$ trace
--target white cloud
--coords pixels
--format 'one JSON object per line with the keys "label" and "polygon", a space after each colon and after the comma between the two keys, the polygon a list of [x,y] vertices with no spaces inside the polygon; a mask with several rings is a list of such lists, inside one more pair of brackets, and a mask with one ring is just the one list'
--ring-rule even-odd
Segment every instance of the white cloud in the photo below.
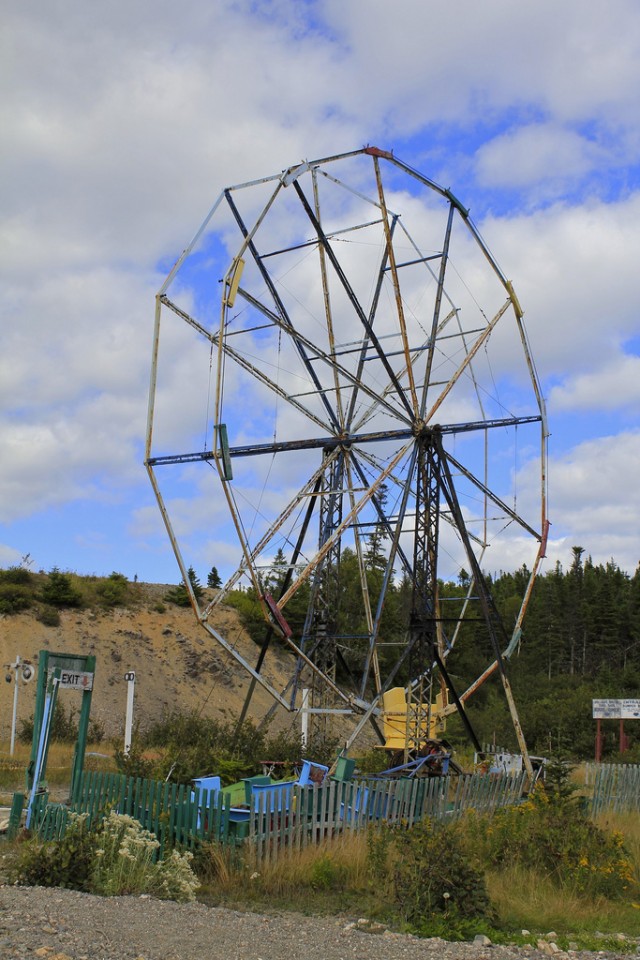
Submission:
{"label": "white cloud", "polygon": [[550,561],[561,560],[565,568],[571,563],[571,546],[580,545],[598,563],[605,563],[613,557],[621,568],[633,573],[640,559],[640,548],[638,544],[638,526],[640,515],[640,487],[637,482],[640,471],[640,431],[628,431],[615,436],[605,436],[576,445],[573,449],[554,457],[551,470],[551,497],[550,510],[552,545],[549,551]]}
{"label": "white cloud", "polygon": [[555,124],[538,123],[512,129],[488,142],[476,154],[476,175],[481,186],[520,187],[540,181],[551,181],[553,186],[546,188],[558,196],[576,178],[580,178],[594,169],[604,158],[602,148],[578,133]]}
{"label": "white cloud", "polygon": [[[638,334],[637,250],[640,245],[640,200],[630,165],[628,190],[606,204],[608,173],[636,162],[638,147],[637,91],[640,79],[640,10],[634,0],[523,4],[502,0],[464,0],[445,8],[415,0],[390,4],[381,0],[237,2],[138,0],[134,5],[118,0],[98,8],[75,0],[53,0],[37,9],[24,4],[6,12],[3,63],[10,77],[1,107],[5,146],[2,171],[3,337],[0,364],[0,501],[6,522],[79,498],[104,502],[145,480],[140,463],[146,413],[153,296],[168,265],[189,239],[222,186],[273,173],[303,157],[320,156],[374,142],[390,147],[415,135],[407,161],[450,185],[465,203],[468,191],[482,200],[486,186],[522,189],[530,202],[547,201],[576,180],[583,182],[584,203],[488,217],[482,227],[522,300],[537,365],[547,384],[552,413],[588,408],[637,410],[637,360],[624,354],[625,342]],[[197,429],[205,391],[207,348],[192,352],[176,344],[164,396],[167,444]],[[601,452],[614,445],[610,437],[590,452],[582,445],[551,471],[553,496],[587,550],[589,508],[580,514],[562,483],[580,464],[580,484],[595,489]],[[619,512],[613,499],[610,517],[592,510],[602,528],[592,536],[631,555],[626,532],[611,525]],[[197,529],[199,509],[185,506],[179,517],[187,530]],[[637,528],[640,505],[627,497],[627,526]],[[618,490],[626,463],[621,459],[610,490]],[[628,434],[621,443],[636,464]],[[464,137],[481,144],[475,158]]]}
{"label": "white cloud", "polygon": [[629,409],[640,413],[640,357],[623,355],[595,370],[587,371],[565,381],[560,385],[552,388],[549,395],[549,411],[592,410],[596,411]]}
{"label": "white cloud", "polygon": [[640,302],[635,251],[640,245],[640,192],[614,203],[592,202],[574,208],[559,203],[546,210],[514,216],[490,217],[480,226],[490,246],[500,246],[500,260],[507,275],[513,278],[523,309],[537,364],[544,378],[553,381],[618,359],[622,343],[637,334]]}
{"label": "white cloud", "polygon": [[346,5],[336,0],[324,5],[335,33],[349,48],[351,69],[360,77],[358,92],[363,111],[386,113],[392,101],[396,126],[419,128],[428,119],[448,120],[455,116],[462,122],[494,114],[507,106],[543,110],[563,121],[599,118],[606,123],[615,107],[616,121],[635,125],[635,92],[639,77],[640,13],[632,0],[596,1],[587,9],[577,0],[569,0],[561,5],[545,0],[532,5],[514,4],[506,0],[489,0],[481,5],[469,0],[442,9],[414,0],[391,5],[382,0],[357,0]]}
{"label": "white cloud", "polygon": [[22,556],[20,552],[14,548],[0,543],[0,568],[4,568],[19,565],[22,558]]}

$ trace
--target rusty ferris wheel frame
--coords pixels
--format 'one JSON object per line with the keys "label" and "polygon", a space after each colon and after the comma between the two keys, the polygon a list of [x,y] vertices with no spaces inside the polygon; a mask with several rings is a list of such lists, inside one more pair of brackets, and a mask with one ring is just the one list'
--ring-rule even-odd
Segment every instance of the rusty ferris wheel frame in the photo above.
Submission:
{"label": "rusty ferris wheel frame", "polygon": [[[546,545],[546,414],[517,296],[456,196],[384,150],[370,147],[296,165],[279,174],[224,189],[157,293],[145,464],[197,619],[213,639],[241,664],[251,677],[245,712],[256,682],[263,686],[281,708],[299,709],[302,676],[313,679],[316,712],[353,714],[354,726],[347,748],[368,721],[376,725],[385,692],[406,675],[407,748],[417,748],[432,707],[434,683],[447,691],[443,715],[458,710],[473,740],[464,705],[488,676],[499,672],[523,754],[530,767],[505,664],[519,640],[525,612]],[[172,519],[173,499],[163,491],[167,469],[190,471],[204,466],[216,509],[222,504],[237,544],[237,565],[213,601],[200,602],[189,584],[187,559]],[[209,368],[203,446],[195,450],[196,425],[187,423],[178,453],[162,437],[162,380],[176,359],[174,336],[163,362],[163,340],[177,323],[193,335]],[[250,664],[208,620],[214,608],[243,583],[253,588],[265,614],[265,637],[257,661]],[[489,549],[504,536],[531,570],[523,601],[508,631],[499,619],[483,572]],[[468,690],[457,692],[445,666],[466,618],[482,619],[491,642],[491,660]],[[411,610],[405,639],[390,656],[383,634],[385,599],[398,575],[412,582]],[[340,568],[348,552],[358,571],[361,629],[354,635],[339,632]],[[272,684],[265,669],[273,634],[293,651],[291,679],[283,690]],[[458,615],[450,616],[439,583],[446,566],[468,570],[467,593]],[[537,480],[524,510],[508,489],[520,468],[504,466],[520,445]],[[370,594],[366,549],[374,530],[385,555],[377,595]],[[288,606],[304,584],[310,596],[303,628],[294,633],[287,619]],[[346,659],[351,665],[349,685],[341,679]],[[359,673],[353,676],[354,650],[359,656]]]}

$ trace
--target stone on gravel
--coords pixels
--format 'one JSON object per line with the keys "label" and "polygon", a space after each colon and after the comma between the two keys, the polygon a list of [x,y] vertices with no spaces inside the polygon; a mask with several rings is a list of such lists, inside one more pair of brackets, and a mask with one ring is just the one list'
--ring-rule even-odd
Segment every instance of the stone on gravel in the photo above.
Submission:
{"label": "stone on gravel", "polygon": [[[0,957],[52,960],[202,960],[214,955],[235,960],[291,960],[302,956],[306,960],[488,960],[526,960],[542,955],[534,948],[491,944],[489,938],[463,943],[449,942],[439,938],[423,938],[382,930],[381,936],[371,936],[371,922],[363,918],[348,923],[345,918],[309,916],[285,913],[271,916],[207,906],[201,903],[185,904],[140,897],[99,898],[85,893],[48,888],[0,886],[0,908],[4,928],[0,942]],[[558,960],[564,956],[556,944],[540,939],[538,949]],[[625,954],[602,950],[606,960],[623,959]],[[580,951],[580,960],[595,960],[595,955]],[[43,925],[54,931],[45,934]]]}

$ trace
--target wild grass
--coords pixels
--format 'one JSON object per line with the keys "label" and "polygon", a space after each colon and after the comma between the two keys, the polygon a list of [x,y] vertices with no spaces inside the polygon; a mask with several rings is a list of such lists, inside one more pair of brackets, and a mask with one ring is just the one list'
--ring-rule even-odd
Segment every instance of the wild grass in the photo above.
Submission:
{"label": "wild grass", "polygon": [[[395,887],[399,852],[391,831],[372,830],[367,834],[345,835],[319,847],[310,847],[284,855],[272,863],[259,865],[248,855],[243,856],[213,844],[202,852],[198,866],[203,885],[200,897],[211,903],[242,906],[364,916],[384,921],[396,929],[403,927],[403,910],[397,899]],[[640,903],[636,902],[635,889],[640,901],[640,883],[620,897],[595,896],[571,882],[572,872],[562,881],[533,856],[534,865],[510,862],[508,858],[499,864],[482,863],[487,890],[494,911],[491,916],[479,921],[478,932],[487,932],[494,941],[509,940],[534,943],[551,930],[558,934],[558,944],[566,948],[571,940],[582,949],[625,949],[616,936],[640,937]],[[612,837],[623,835],[626,853],[631,861],[636,878],[640,880],[640,824],[636,815],[600,817],[597,824],[603,831],[603,845]],[[459,824],[462,841],[468,852],[478,847],[477,829],[493,829],[480,817]],[[438,916],[439,928],[430,935],[454,936],[461,931],[445,917]],[[424,862],[424,882],[431,868]],[[522,937],[522,930],[530,931],[530,936]]]}
{"label": "wild grass", "polygon": [[[26,770],[30,760],[31,744],[16,741],[13,758],[10,754],[10,742],[0,740],[0,803],[9,804],[14,791],[24,791]],[[46,780],[50,788],[60,788],[70,784],[71,767],[73,758],[74,744],[51,742],[49,749],[46,773]],[[85,760],[85,769],[115,772],[116,768],[112,746],[103,742],[88,745]]]}
{"label": "wild grass", "polygon": [[214,844],[208,845],[199,855],[197,865],[203,887],[198,897],[210,903],[240,906],[267,907],[309,913],[329,914],[357,912],[359,916],[379,917],[384,913],[390,873],[386,868],[376,877],[372,871],[371,846],[365,834],[345,834],[316,847],[309,846],[299,850],[293,850],[271,862],[258,864],[249,850],[240,852]]}
{"label": "wild grass", "polygon": [[640,936],[640,909],[636,909],[631,903],[609,900],[602,897],[593,899],[555,884],[538,870],[517,866],[487,871],[486,878],[489,895],[500,919],[500,927],[506,931],[519,932],[524,929],[538,934],[553,931],[572,940],[586,939],[590,942],[596,932],[614,935],[621,932],[634,937]]}
{"label": "wild grass", "polygon": [[[601,847],[617,837],[631,866],[633,882],[623,895],[601,896],[578,889],[570,862],[564,879],[557,877],[542,856],[545,847],[552,848],[558,836],[571,841],[570,832],[545,833],[545,804],[536,809],[529,802],[509,813],[488,820],[472,815],[460,825],[467,855],[479,858],[493,910],[485,931],[497,942],[501,939],[523,941],[521,930],[531,931],[530,942],[552,930],[558,934],[558,944],[565,947],[573,940],[583,949],[607,949],[610,943],[618,951],[623,949],[615,936],[640,937],[640,818],[635,814],[602,814],[595,823],[602,832]],[[198,897],[208,903],[240,907],[368,917],[386,922],[395,929],[403,929],[402,905],[398,903],[395,886],[400,846],[395,844],[393,830],[375,828],[366,833],[346,833],[322,845],[287,851],[272,862],[259,864],[247,844],[236,849],[209,844],[197,854],[197,867],[202,886]],[[24,790],[24,773],[31,752],[28,744],[17,743],[14,758],[9,757],[9,744],[0,742],[0,791]],[[50,785],[69,783],[73,744],[51,743],[47,776]],[[91,769],[116,770],[112,747],[102,743],[88,748],[86,766]],[[536,842],[535,857],[526,855],[527,829]],[[576,831],[573,842],[578,850],[582,833]],[[596,862],[595,850],[586,850],[590,861]],[[439,919],[445,937],[448,919]],[[424,863],[425,877],[431,865]]]}

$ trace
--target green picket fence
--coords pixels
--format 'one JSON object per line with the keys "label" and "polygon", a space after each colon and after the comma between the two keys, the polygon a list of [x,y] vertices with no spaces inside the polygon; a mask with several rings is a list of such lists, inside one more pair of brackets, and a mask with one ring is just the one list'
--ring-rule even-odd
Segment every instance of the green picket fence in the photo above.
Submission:
{"label": "green picket fence", "polygon": [[591,804],[591,811],[592,817],[602,812],[640,812],[640,765],[612,764],[598,764],[594,777]]}
{"label": "green picket fence", "polygon": [[361,831],[373,823],[384,823],[408,828],[426,818],[438,820],[460,816],[463,811],[473,808],[479,812],[490,812],[498,807],[518,802],[523,793],[525,774],[515,776],[478,774],[454,777],[391,780],[375,779],[342,782],[329,780],[320,786],[301,787],[293,783],[273,784],[254,793],[249,804],[233,808],[229,796],[223,792],[215,794],[188,786],[94,772],[83,774],[72,803],[68,806],[48,802],[44,794],[34,806],[34,828],[43,839],[60,838],[66,829],[69,813],[86,814],[93,824],[110,809],[131,816],[159,838],[162,850],[166,845],[192,849],[204,841],[215,841],[228,846],[249,845],[257,862],[273,860],[280,855],[345,833]]}
{"label": "green picket fence", "polygon": [[156,835],[160,841],[161,849],[166,845],[192,849],[201,842],[214,839],[230,844],[236,841],[232,822],[231,801],[225,793],[217,794],[188,786],[100,772],[85,772],[81,777],[73,801],[68,805],[49,803],[46,794],[37,797],[33,812],[33,829],[44,839],[56,839],[64,834],[70,813],[87,815],[91,824],[111,810],[130,816],[139,821],[143,827]]}

